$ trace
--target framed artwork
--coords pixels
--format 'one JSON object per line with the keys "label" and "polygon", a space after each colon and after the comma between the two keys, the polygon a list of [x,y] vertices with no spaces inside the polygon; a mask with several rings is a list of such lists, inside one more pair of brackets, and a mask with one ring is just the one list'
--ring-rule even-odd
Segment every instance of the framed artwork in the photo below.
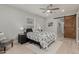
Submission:
{"label": "framed artwork", "polygon": [[27,18],[27,24],[33,24],[34,20],[31,18]]}
{"label": "framed artwork", "polygon": [[53,22],[49,22],[51,23],[48,23],[48,27],[49,27],[53,26]]}
{"label": "framed artwork", "polygon": [[27,19],[27,28],[33,28],[34,26],[34,19],[30,17],[28,18]]}

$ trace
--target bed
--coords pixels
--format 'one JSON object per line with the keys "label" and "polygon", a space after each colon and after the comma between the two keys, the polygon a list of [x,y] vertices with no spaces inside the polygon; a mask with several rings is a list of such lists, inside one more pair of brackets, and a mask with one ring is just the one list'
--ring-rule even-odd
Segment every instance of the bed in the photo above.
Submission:
{"label": "bed", "polygon": [[41,46],[39,47],[44,49],[50,46],[55,40],[56,39],[54,34],[53,34],[50,32],[43,31],[41,32],[35,31],[37,32],[33,32],[32,29],[28,29],[26,32],[28,33],[26,35],[29,40],[29,42],[36,44],[39,44],[37,45]]}

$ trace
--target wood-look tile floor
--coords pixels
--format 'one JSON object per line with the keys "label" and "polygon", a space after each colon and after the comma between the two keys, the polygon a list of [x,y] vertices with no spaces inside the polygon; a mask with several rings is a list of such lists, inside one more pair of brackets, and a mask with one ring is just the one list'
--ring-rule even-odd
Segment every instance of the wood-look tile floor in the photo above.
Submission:
{"label": "wood-look tile floor", "polygon": [[79,47],[76,42],[76,39],[64,38],[63,37],[63,41],[62,39],[63,43],[60,47],[56,53],[59,54],[78,54],[79,52]]}
{"label": "wood-look tile floor", "polygon": [[6,52],[6,54],[34,54],[34,52],[25,46],[29,44],[21,44],[23,45],[16,43],[14,43],[14,45],[11,49],[9,46],[9,48]]}
{"label": "wood-look tile floor", "polygon": [[[58,40],[62,41],[63,43],[58,49],[56,53],[57,54],[78,54],[79,52],[79,47],[76,43],[76,39],[64,38],[59,38]],[[20,54],[34,54],[34,52],[26,47],[25,48],[26,45],[25,44],[23,45],[17,44],[19,43],[15,44],[14,42],[14,47],[10,49],[5,53],[8,54],[17,54],[15,53]],[[9,50],[10,50],[10,51],[9,52]]]}

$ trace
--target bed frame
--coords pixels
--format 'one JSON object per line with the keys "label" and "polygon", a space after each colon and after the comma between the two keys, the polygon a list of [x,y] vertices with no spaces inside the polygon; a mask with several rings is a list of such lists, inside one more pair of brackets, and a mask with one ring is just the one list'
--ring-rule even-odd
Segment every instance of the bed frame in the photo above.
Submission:
{"label": "bed frame", "polygon": [[[27,39],[29,43],[38,45],[40,48],[40,49],[44,49],[43,48],[40,44],[40,42],[35,41],[27,37],[27,33],[29,32],[33,32],[34,31],[30,28],[28,28],[27,30],[26,28],[26,33],[25,34]],[[47,46],[49,47],[54,41],[53,41]]]}

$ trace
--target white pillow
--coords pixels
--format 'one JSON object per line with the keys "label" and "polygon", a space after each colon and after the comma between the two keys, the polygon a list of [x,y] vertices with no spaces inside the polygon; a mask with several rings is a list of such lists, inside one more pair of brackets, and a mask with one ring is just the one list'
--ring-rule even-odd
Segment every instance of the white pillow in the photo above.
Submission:
{"label": "white pillow", "polygon": [[1,32],[0,35],[0,41],[6,39],[6,38],[3,32]]}

